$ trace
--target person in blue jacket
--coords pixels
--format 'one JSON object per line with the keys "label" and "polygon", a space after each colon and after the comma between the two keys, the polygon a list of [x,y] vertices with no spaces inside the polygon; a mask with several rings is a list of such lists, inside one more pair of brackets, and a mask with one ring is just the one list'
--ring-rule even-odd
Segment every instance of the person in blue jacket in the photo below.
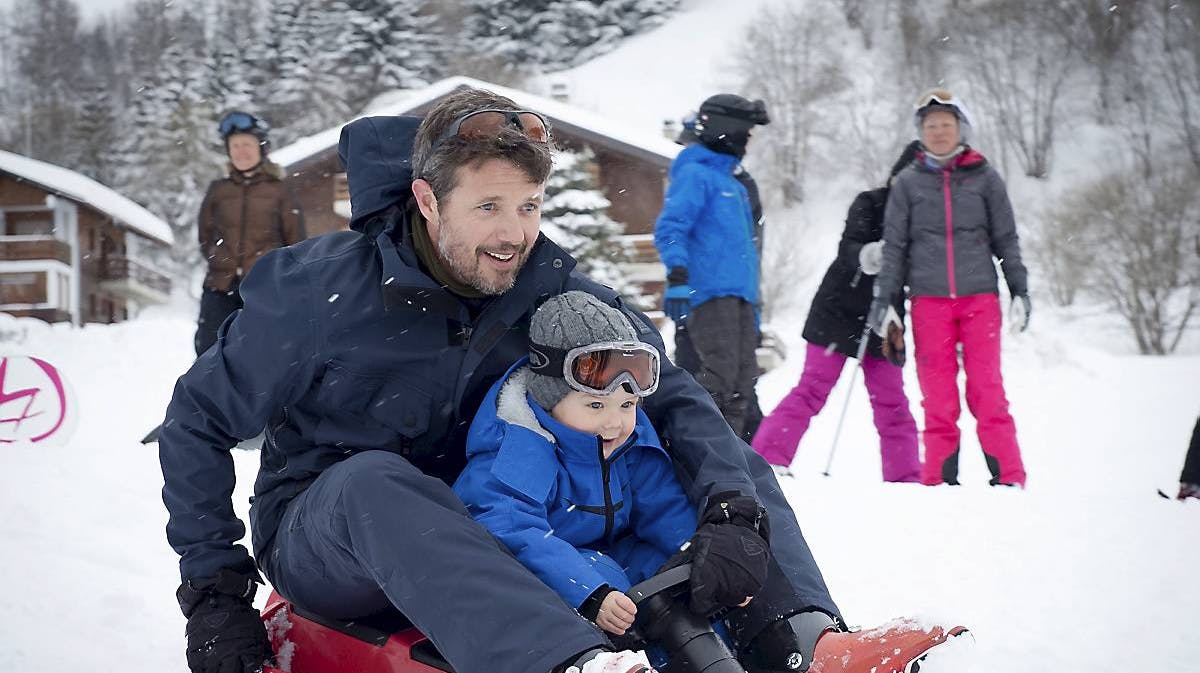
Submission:
{"label": "person in blue jacket", "polygon": [[[492,92],[463,88],[438,99],[423,119],[391,116],[364,117],[343,127],[338,153],[347,170],[353,215],[349,230],[328,233],[263,255],[239,287],[245,306],[222,325],[217,340],[177,381],[159,440],[168,541],[180,556],[177,601],[187,621],[187,664],[194,673],[251,673],[272,654],[254,599],[260,569],[282,596],[306,610],[334,619],[355,619],[388,610],[399,611],[428,637],[457,673],[592,673],[623,657],[605,636],[506,551],[469,513],[451,487],[466,462],[466,432],[488,390],[528,348],[529,317],[545,299],[568,290],[585,291],[628,316],[640,339],[662,355],[663,341],[647,317],[626,305],[616,292],[574,271],[575,260],[539,232],[542,195],[552,165],[549,128],[544,117]],[[768,643],[782,643],[785,657],[794,648],[830,647],[841,617],[771,468],[731,431],[705,391],[663,357],[658,390],[643,402],[691,502],[699,510],[724,493],[735,492],[765,507],[775,537],[763,592],[743,610],[736,637],[766,652]],[[247,531],[231,503],[236,482],[231,447],[266,430],[250,513],[252,556],[240,542]],[[714,535],[737,538],[731,521],[716,525]],[[892,648],[876,638],[858,648]],[[777,584],[789,589],[776,595],[765,590]]]}
{"label": "person in blue jacket", "polygon": [[[467,441],[468,464],[453,488],[472,514],[528,568],[582,614],[610,634],[621,637],[632,625],[637,608],[624,591],[651,576],[686,544],[697,529],[697,516],[649,419],[637,402],[656,391],[660,369],[658,353],[637,339],[637,332],[622,313],[585,292],[571,291],[548,299],[533,315],[529,332],[531,356],[518,361],[490,390],[473,422]],[[693,601],[690,608],[702,614],[746,604],[762,585],[769,555],[764,511],[752,499],[730,498],[731,506],[741,506],[753,525],[736,528],[740,535],[734,541],[760,553],[742,555],[738,584],[705,605]],[[692,581],[702,581],[708,570],[693,568]]]}
{"label": "person in blue jacket", "polygon": [[754,126],[770,123],[764,103],[732,94],[717,94],[706,99],[699,109],[693,131],[700,142],[685,147],[674,160],[669,171],[670,184],[655,227],[655,243],[667,271],[663,311],[678,325],[684,323],[699,361],[695,379],[710,393],[729,425],[741,436],[754,413],[750,408],[758,372],[755,352],[758,342],[759,254],[755,244],[754,218],[747,188],[735,177]]}

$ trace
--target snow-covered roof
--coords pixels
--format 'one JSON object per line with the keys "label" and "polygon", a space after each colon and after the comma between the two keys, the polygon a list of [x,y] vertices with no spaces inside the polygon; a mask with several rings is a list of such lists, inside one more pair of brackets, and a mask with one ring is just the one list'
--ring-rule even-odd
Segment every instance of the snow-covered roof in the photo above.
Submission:
{"label": "snow-covered roof", "polygon": [[168,245],[173,245],[174,239],[170,227],[162,220],[128,198],[86,176],[62,167],[20,155],[0,150],[0,171],[38,185],[46,190],[87,205],[126,225],[139,233]]}
{"label": "snow-covered roof", "polygon": [[[672,160],[681,148],[672,141],[658,135],[631,131],[626,124],[564,102],[461,75],[441,80],[425,88],[383,94],[362,116],[405,114],[434,101],[462,87],[486,89],[509,98],[522,107],[536,111],[550,118],[552,126],[566,132],[597,139],[601,137],[624,146],[637,153],[645,153],[664,162]],[[337,145],[342,124],[295,142],[272,152],[272,160],[286,169]]]}

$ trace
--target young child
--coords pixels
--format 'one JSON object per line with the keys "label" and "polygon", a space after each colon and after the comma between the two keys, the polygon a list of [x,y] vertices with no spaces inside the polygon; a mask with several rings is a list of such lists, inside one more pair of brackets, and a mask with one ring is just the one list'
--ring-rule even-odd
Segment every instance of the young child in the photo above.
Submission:
{"label": "young child", "polygon": [[633,624],[636,606],[623,592],[656,572],[697,530],[697,513],[688,500],[654,428],[637,402],[657,389],[660,356],[654,348],[637,340],[636,332],[623,314],[587,293],[575,291],[549,298],[535,313],[530,324],[531,358],[522,358],[490,390],[474,420],[467,441],[468,464],[453,488],[473,515],[525,565],[583,615],[611,634],[620,636]]}

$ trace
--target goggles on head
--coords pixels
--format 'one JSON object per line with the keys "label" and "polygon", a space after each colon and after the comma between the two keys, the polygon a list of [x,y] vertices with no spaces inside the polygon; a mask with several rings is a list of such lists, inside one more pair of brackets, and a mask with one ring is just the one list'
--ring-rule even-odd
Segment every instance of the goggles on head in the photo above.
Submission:
{"label": "goggles on head", "polygon": [[958,101],[949,90],[942,88],[933,88],[922,93],[918,99],[916,104],[915,109],[919,111],[931,105],[940,105],[958,108]]}
{"label": "goggles on head", "polygon": [[446,140],[457,136],[466,139],[492,137],[499,134],[501,130],[512,126],[533,142],[548,143],[550,139],[549,125],[540,114],[525,110],[484,109],[471,112],[459,117],[432,142],[430,152],[431,156]]}
{"label": "goggles on head", "polygon": [[658,351],[648,344],[636,341],[602,342],[567,350],[530,343],[530,368],[535,373],[551,377],[564,379],[571,388],[580,392],[601,396],[613,393],[624,384],[628,384],[636,396],[646,398],[658,388],[660,364]]}
{"label": "goggles on head", "polygon": [[221,137],[225,138],[234,133],[251,133],[255,134],[266,133],[269,129],[268,125],[263,121],[247,113],[241,112],[231,112],[222,117],[218,127]]}

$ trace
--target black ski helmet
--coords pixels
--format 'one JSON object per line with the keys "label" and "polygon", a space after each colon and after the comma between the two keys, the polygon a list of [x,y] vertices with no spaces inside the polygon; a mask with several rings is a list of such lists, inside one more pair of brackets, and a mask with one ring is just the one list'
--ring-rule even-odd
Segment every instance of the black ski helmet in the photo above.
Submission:
{"label": "black ski helmet", "polygon": [[244,112],[235,110],[225,114],[218,123],[218,132],[223,143],[228,147],[228,140],[229,136],[240,133],[250,134],[256,137],[265,156],[269,148],[269,125],[266,121]]}
{"label": "black ski helmet", "polygon": [[745,152],[752,126],[769,124],[770,122],[765,103],[761,99],[752,101],[734,94],[717,94],[705,100],[699,108],[696,120],[695,131],[701,143],[713,150],[741,157]]}

